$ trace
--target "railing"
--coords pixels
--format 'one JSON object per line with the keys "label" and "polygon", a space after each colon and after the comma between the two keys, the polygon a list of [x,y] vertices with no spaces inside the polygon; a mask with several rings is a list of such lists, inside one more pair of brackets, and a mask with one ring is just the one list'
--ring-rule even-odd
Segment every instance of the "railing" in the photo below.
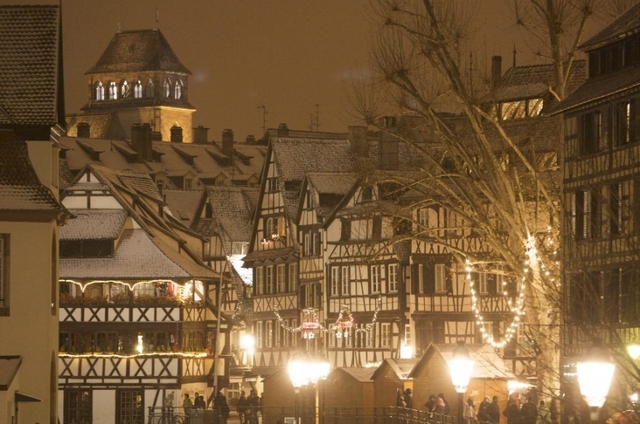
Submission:
{"label": "railing", "polygon": [[315,411],[313,407],[299,408],[297,415],[294,407],[264,407],[255,414],[249,413],[245,421],[234,414],[229,420],[229,424],[235,423],[246,424],[316,424],[316,420],[321,424],[454,424],[458,422],[456,417],[441,415],[435,415],[423,410],[393,407],[325,407],[319,409],[319,416],[315,417]]}

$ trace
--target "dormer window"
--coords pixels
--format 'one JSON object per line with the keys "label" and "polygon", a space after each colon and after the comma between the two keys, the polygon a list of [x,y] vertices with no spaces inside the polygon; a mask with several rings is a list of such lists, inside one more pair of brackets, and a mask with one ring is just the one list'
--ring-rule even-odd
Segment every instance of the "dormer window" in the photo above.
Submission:
{"label": "dormer window", "polygon": [[121,87],[121,98],[128,98],[130,93],[130,88],[129,84],[126,80],[122,82]]}
{"label": "dormer window", "polygon": [[177,80],[174,89],[174,98],[177,100],[182,98],[182,86],[183,84],[181,80]]}
{"label": "dormer window", "polygon": [[146,97],[152,98],[155,97],[155,89],[153,81],[150,79],[148,79],[146,85]]}
{"label": "dormer window", "polygon": [[539,98],[509,102],[505,102],[501,104],[501,119],[504,120],[519,119],[539,116],[543,107],[543,99]]}
{"label": "dormer window", "polygon": [[109,99],[114,100],[116,100],[118,97],[118,92],[116,83],[112,81],[112,82],[109,83]]}
{"label": "dormer window", "polygon": [[169,79],[165,79],[164,84],[164,97],[166,98],[170,98],[171,94],[171,83]]}
{"label": "dormer window", "polygon": [[98,100],[104,100],[104,87],[102,83],[100,82],[98,82],[95,87],[95,99]]}

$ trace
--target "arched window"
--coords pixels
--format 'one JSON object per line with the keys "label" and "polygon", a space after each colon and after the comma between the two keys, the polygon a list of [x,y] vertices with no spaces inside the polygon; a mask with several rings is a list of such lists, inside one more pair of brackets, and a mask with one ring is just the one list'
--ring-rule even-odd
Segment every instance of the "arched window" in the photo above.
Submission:
{"label": "arched window", "polygon": [[183,84],[181,80],[177,80],[175,84],[174,91],[174,98],[177,99],[181,99],[182,97],[182,88]]}
{"label": "arched window", "polygon": [[146,85],[146,89],[145,93],[146,97],[150,97],[151,98],[155,97],[155,88],[152,80],[150,79],[148,79]]}
{"label": "arched window", "polygon": [[118,92],[116,83],[112,81],[112,82],[109,83],[109,99],[113,99],[114,100],[118,98]]}
{"label": "arched window", "polygon": [[130,87],[127,81],[125,79],[121,84],[121,98],[128,98],[130,93]]}
{"label": "arched window", "polygon": [[134,98],[142,98],[142,84],[140,80],[137,80],[134,86]]}
{"label": "arched window", "polygon": [[95,99],[98,100],[104,100],[104,87],[102,83],[100,82],[98,82],[95,87]]}
{"label": "arched window", "polygon": [[171,84],[169,79],[165,79],[164,84],[164,97],[166,98],[170,98],[171,92]]}

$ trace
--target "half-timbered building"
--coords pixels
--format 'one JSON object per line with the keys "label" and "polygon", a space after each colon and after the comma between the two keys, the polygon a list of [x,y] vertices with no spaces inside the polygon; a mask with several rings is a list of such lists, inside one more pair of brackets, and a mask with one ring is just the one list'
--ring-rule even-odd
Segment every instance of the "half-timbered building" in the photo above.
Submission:
{"label": "half-timbered building", "polygon": [[59,138],[64,132],[64,108],[61,17],[60,8],[52,5],[14,6],[1,5],[0,10],[0,87],[0,168],[0,421],[8,423],[36,422],[58,424],[57,396],[58,272],[58,246],[59,228],[70,216],[58,200],[58,176]]}
{"label": "half-timbered building", "polygon": [[640,334],[640,284],[638,277],[640,262],[639,250],[640,216],[638,212],[640,204],[640,120],[638,91],[640,86],[640,5],[635,5],[579,47],[588,54],[588,80],[553,111],[564,114],[565,136],[563,169],[565,214],[563,224],[563,255],[566,307],[563,341],[563,353],[568,361],[583,351],[596,337],[615,348],[623,349],[626,344],[636,343]]}
{"label": "half-timbered building", "polygon": [[214,307],[222,278],[202,261],[206,240],[182,224],[171,215],[153,181],[146,173],[113,170],[99,165],[91,165],[78,175],[63,193],[62,201],[76,217],[61,234],[60,286],[59,399],[61,415],[64,423],[141,423],[168,406],[181,407],[184,394],[211,396],[215,372],[214,355],[218,342],[216,338],[219,315]]}

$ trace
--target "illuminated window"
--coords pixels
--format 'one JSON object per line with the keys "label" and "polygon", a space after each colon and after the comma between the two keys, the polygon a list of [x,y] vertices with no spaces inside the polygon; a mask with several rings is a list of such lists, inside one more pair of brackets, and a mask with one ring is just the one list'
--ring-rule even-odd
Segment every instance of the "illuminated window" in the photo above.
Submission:
{"label": "illuminated window", "polygon": [[272,321],[267,321],[266,324],[266,332],[265,337],[266,347],[272,347],[273,345],[273,325]]}
{"label": "illuminated window", "polygon": [[177,99],[181,99],[182,97],[182,92],[183,84],[181,80],[177,80],[175,84],[174,91],[174,98]]}
{"label": "illuminated window", "polygon": [[95,99],[98,100],[104,100],[104,87],[102,83],[100,82],[98,82],[95,87]]}
{"label": "illuminated window", "polygon": [[137,80],[134,86],[134,98],[142,98],[142,84],[140,80]]}
{"label": "illuminated window", "polygon": [[391,324],[389,323],[381,323],[380,326],[380,346],[383,347],[389,347],[391,343]]}
{"label": "illuminated window", "polygon": [[338,267],[332,267],[331,270],[331,295],[333,296],[337,296],[339,295],[340,285],[340,268]]}
{"label": "illuminated window", "polygon": [[435,289],[436,293],[442,293],[447,291],[446,278],[446,269],[445,264],[435,264],[434,268],[435,276]]}
{"label": "illuminated window", "polygon": [[117,84],[113,81],[109,83],[109,99],[110,99],[114,100],[118,98],[118,93]]}
{"label": "illuminated window", "polygon": [[263,347],[263,323],[264,322],[260,321],[256,323],[255,339],[256,343],[257,348],[258,347]]}
{"label": "illuminated window", "polygon": [[92,392],[89,390],[83,390],[73,389],[71,390],[65,390],[64,399],[64,415],[65,417],[64,422],[71,423],[92,423]]}
{"label": "illuminated window", "polygon": [[116,395],[117,399],[116,412],[116,424],[144,424],[144,395],[142,390],[118,390]]}
{"label": "illuminated window", "polygon": [[347,266],[342,266],[341,269],[341,295],[345,296],[350,294],[350,288],[349,267]]}
{"label": "illuminated window", "polygon": [[257,267],[259,268],[255,268],[255,294],[260,295],[264,294],[264,268],[262,267]]}
{"label": "illuminated window", "polygon": [[371,293],[380,293],[381,287],[381,283],[380,266],[378,265],[373,265],[371,266],[370,267],[370,275]]}
{"label": "illuminated window", "polygon": [[273,270],[273,266],[269,266],[265,267],[265,293],[268,294],[273,294],[274,292]]}
{"label": "illuminated window", "polygon": [[397,278],[398,268],[398,264],[389,264],[388,269],[388,274],[387,278],[388,284],[388,291],[391,292],[397,292],[398,290],[398,283]]}
{"label": "illuminated window", "polygon": [[129,84],[126,80],[122,82],[121,87],[121,98],[128,98],[130,93],[130,88]]}

